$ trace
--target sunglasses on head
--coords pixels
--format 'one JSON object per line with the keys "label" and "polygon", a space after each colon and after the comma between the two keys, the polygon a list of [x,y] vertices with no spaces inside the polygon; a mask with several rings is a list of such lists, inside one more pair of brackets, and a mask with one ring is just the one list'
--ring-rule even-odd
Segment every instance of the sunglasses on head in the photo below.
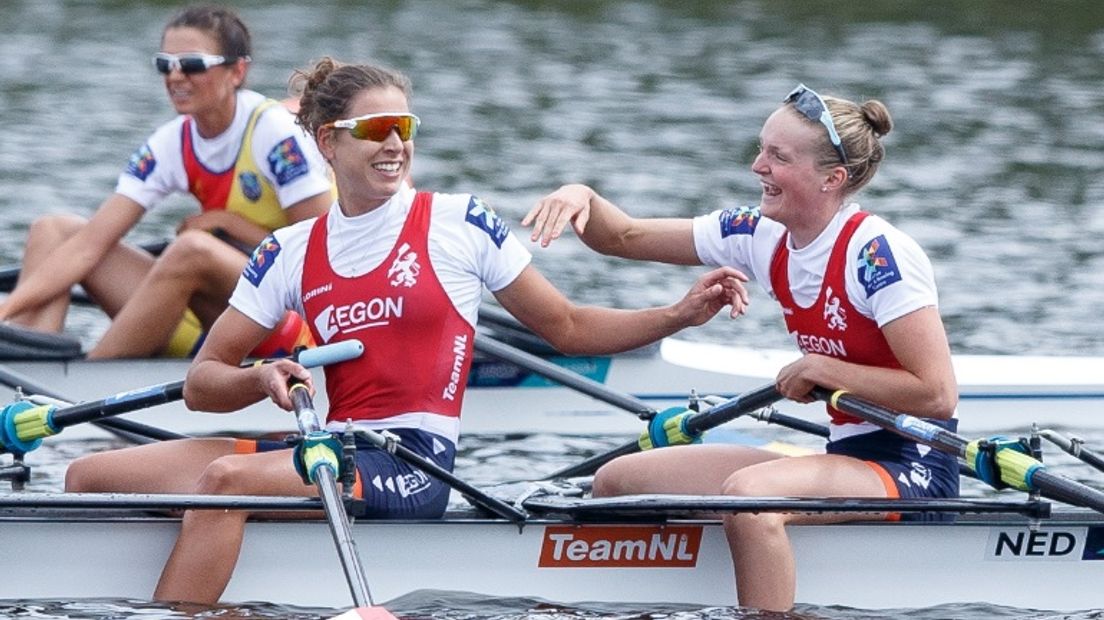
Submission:
{"label": "sunglasses on head", "polygon": [[191,75],[205,72],[213,67],[233,64],[239,59],[235,58],[228,59],[223,56],[198,53],[178,55],[160,52],[154,55],[152,61],[154,66],[158,72],[164,75],[170,74],[173,70],[178,69],[185,75]]}
{"label": "sunglasses on head", "polygon": [[403,142],[411,140],[416,136],[420,121],[418,117],[409,113],[377,113],[354,118],[334,121],[325,125],[343,129],[349,129],[351,136],[357,139],[384,142],[390,135],[395,129]]}
{"label": "sunglasses on head", "polygon": [[806,118],[822,124],[826,129],[832,145],[844,166],[849,162],[840,138],[826,104],[819,94],[808,88],[804,84],[800,84],[787,95],[782,103],[793,103],[796,110],[803,114]]}

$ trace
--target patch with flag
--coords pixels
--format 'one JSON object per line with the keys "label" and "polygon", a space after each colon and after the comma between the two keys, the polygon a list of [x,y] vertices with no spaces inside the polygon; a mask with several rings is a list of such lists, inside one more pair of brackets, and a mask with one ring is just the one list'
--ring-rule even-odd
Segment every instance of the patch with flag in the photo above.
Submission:
{"label": "patch with flag", "polygon": [[901,280],[901,274],[887,240],[884,235],[880,235],[864,245],[860,251],[856,264],[859,280],[862,284],[868,298],[887,286]]}
{"label": "patch with flag", "polygon": [[153,154],[148,145],[144,145],[133,153],[128,162],[127,173],[140,180],[145,181],[155,168],[157,163],[156,159]]}
{"label": "patch with flag", "polygon": [[465,218],[468,223],[474,225],[488,234],[497,247],[501,248],[504,241],[510,232],[509,228],[496,213],[479,198],[472,196],[469,202]]}
{"label": "patch with flag", "polygon": [[256,287],[258,286],[280,252],[281,246],[274,236],[269,235],[255,248],[248,263],[243,271],[243,277]]}
{"label": "patch with flag", "polygon": [[306,158],[294,137],[288,137],[273,147],[267,157],[270,169],[278,184],[282,186],[307,173],[309,168]]}
{"label": "patch with flag", "polygon": [[745,207],[723,209],[719,215],[720,234],[722,238],[739,234],[750,235],[754,233],[761,216],[759,207]]}

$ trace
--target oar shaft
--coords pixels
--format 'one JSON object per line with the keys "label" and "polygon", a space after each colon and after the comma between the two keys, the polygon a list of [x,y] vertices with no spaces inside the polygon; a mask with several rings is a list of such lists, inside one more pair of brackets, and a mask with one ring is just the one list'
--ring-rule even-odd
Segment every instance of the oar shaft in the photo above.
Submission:
{"label": "oar shaft", "polygon": [[[358,607],[374,605],[365,574],[353,539],[348,516],[338,490],[336,479],[337,472],[328,465],[310,468],[305,464],[313,474],[335,545],[354,603]],[[300,431],[306,437],[312,433],[320,433],[322,425],[314,408],[308,387],[298,379],[291,379],[289,395]],[[340,459],[341,455],[336,453],[335,458]]]}
{"label": "oar shaft", "polygon": [[598,382],[556,365],[540,357],[531,354],[512,346],[481,334],[476,337],[474,348],[479,351],[501,360],[509,362],[584,394],[606,403],[633,413],[642,419],[649,419],[655,415],[656,410],[643,401],[628,394],[617,392]]}
{"label": "oar shaft", "polygon": [[55,411],[52,417],[53,426],[58,430],[81,423],[98,420],[128,412],[174,401],[182,398],[184,381],[176,381],[118,394],[101,400],[78,404]]}
{"label": "oar shaft", "polygon": [[317,486],[326,514],[331,517],[327,520],[355,606],[360,607],[373,604],[366,576],[359,558],[343,502],[338,491],[334,474],[329,468],[320,468],[317,473]]}
{"label": "oar shaft", "polygon": [[[817,386],[812,393],[816,398],[826,401],[839,410],[911,439],[959,457],[965,457],[970,442],[959,435],[911,415],[890,410],[841,391],[835,392]],[[1048,471],[1040,463],[1031,475],[1031,486],[1044,496],[1055,500],[1104,512],[1104,492]]]}
{"label": "oar shaft", "polygon": [[718,426],[750,412],[770,405],[782,398],[775,385],[771,383],[740,395],[700,413],[693,415],[687,423],[687,430],[694,433],[700,433]]}

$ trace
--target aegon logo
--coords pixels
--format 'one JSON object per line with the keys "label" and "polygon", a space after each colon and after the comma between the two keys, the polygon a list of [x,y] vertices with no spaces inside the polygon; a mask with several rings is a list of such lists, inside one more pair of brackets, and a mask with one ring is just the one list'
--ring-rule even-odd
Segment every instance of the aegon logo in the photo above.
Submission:
{"label": "aegon logo", "polygon": [[327,306],[315,319],[315,326],[324,342],[329,342],[333,336],[339,332],[345,334],[369,328],[387,325],[392,318],[401,318],[403,313],[403,297],[388,298],[375,298],[365,301],[358,301],[351,304],[339,306]]}
{"label": "aegon logo", "polygon": [[846,349],[841,339],[831,339],[820,336],[804,334],[797,332],[791,332],[791,335],[803,353],[817,353],[837,357],[847,357]]}
{"label": "aegon logo", "polygon": [[1082,560],[1081,548],[1083,535],[1072,531],[1034,530],[995,530],[990,535],[987,557],[992,560],[1013,560],[1036,559],[1052,561],[1057,560]]}
{"label": "aegon logo", "polygon": [[682,567],[688,568],[696,566],[702,535],[702,526],[546,526],[538,566],[546,568],[561,567],[661,567],[665,568]]}

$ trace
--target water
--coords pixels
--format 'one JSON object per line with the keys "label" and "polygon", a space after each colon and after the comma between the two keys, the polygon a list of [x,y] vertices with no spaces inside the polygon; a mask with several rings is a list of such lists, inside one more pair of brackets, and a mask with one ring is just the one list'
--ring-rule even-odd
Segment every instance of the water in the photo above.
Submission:
{"label": "water", "polygon": [[[686,215],[757,201],[759,187],[749,168],[761,122],[797,82],[849,98],[876,97],[886,102],[896,120],[884,167],[859,201],[917,238],[933,258],[950,340],[956,353],[1104,354],[1098,311],[1104,301],[1104,97],[1104,5],[1090,1],[978,1],[813,3],[800,0],[698,1],[429,1],[383,2],[252,0],[235,3],[255,35],[255,62],[248,83],[262,92],[282,97],[290,71],[328,53],[346,60],[378,60],[405,70],[415,82],[414,110],[424,119],[413,172],[420,187],[475,192],[515,224],[540,196],[566,181],[588,182],[635,215]],[[90,214],[108,193],[127,158],[156,125],[172,116],[159,78],[147,64],[173,3],[112,0],[5,0],[0,24],[0,263],[19,261],[26,228],[36,216],[56,210]],[[535,264],[577,301],[636,308],[673,301],[701,269],[638,264],[595,256],[570,237],[535,255]],[[400,616],[445,618],[600,617],[754,617],[739,610],[563,608],[530,601],[450,600],[442,612],[437,594],[399,603]],[[274,606],[182,611],[125,601],[33,601],[0,607],[0,615],[43,618],[314,617],[320,612]],[[464,449],[491,458],[462,461],[460,472],[483,484],[533,470],[547,471],[600,446],[584,446],[569,455],[544,438],[500,438]],[[683,335],[691,339],[789,347],[776,310],[756,289],[750,313],[735,324],[722,318]],[[817,608],[798,612],[828,618],[1101,617],[1103,610],[1068,615],[972,606],[877,612]],[[163,239],[194,206],[184,198],[171,200],[142,220],[131,239]],[[77,309],[69,329],[91,345],[107,325],[94,310]],[[68,457],[87,446],[68,446],[38,469],[54,482]]]}

